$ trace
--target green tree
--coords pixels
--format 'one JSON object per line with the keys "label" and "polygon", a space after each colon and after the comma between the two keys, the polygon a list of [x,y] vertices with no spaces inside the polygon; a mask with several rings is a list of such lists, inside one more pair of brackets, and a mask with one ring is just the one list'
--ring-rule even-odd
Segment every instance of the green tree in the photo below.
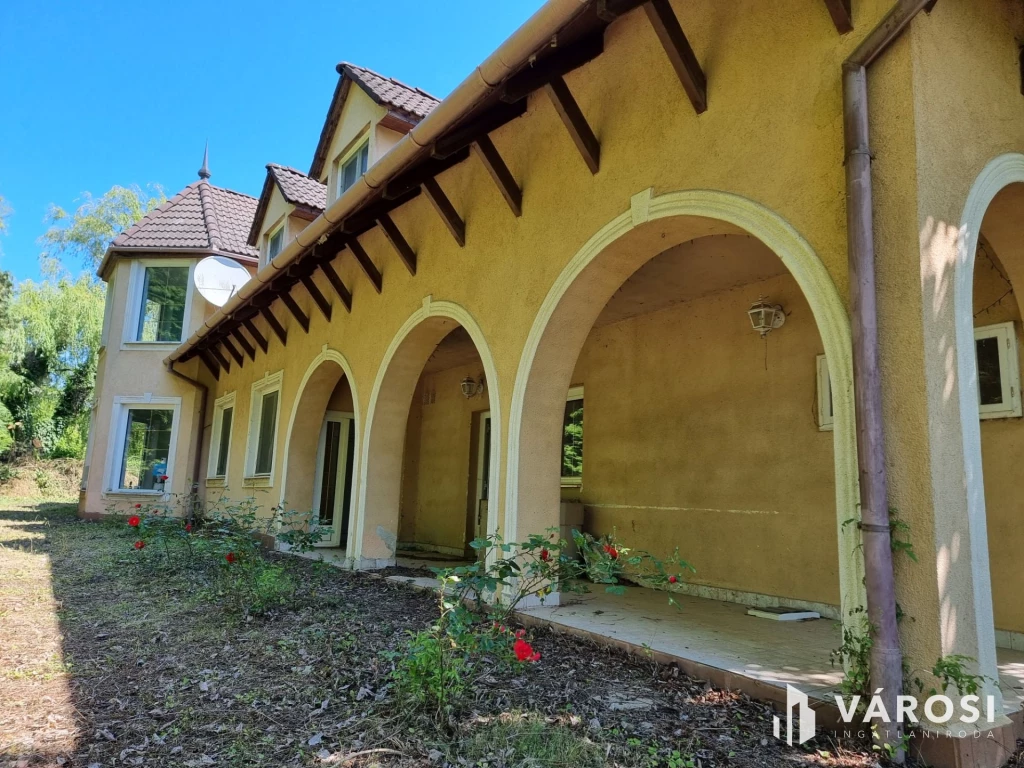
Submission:
{"label": "green tree", "polygon": [[71,214],[59,206],[51,205],[47,217],[50,227],[39,240],[44,248],[42,258],[47,259],[63,259],[70,256],[78,257],[91,269],[95,269],[99,264],[110,242],[119,234],[131,226],[151,210],[164,202],[166,198],[159,186],[149,187],[153,194],[143,191],[137,184],[129,187],[115,186],[99,198],[95,198],[88,192],[83,193],[81,205]]}

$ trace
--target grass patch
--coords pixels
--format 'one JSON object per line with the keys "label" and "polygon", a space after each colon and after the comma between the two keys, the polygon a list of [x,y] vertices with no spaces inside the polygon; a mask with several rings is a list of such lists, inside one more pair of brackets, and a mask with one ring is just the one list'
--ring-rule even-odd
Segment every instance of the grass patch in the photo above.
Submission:
{"label": "grass patch", "polygon": [[605,750],[577,730],[561,724],[549,724],[535,717],[503,717],[476,728],[462,743],[459,757],[473,765],[500,766],[504,768],[602,768],[606,765]]}

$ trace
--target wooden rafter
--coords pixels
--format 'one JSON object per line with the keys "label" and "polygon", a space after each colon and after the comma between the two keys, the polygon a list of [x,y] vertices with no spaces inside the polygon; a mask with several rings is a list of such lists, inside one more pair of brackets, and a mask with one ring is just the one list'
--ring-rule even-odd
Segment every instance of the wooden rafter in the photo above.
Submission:
{"label": "wooden rafter", "polygon": [[600,145],[565,81],[561,76],[556,76],[545,87],[545,91],[587,166],[593,175],[598,172],[600,163]]}
{"label": "wooden rafter", "polygon": [[240,367],[242,367],[244,362],[244,358],[241,353],[231,342],[226,334],[220,338],[220,342],[224,348],[225,348]]}
{"label": "wooden rafter", "polygon": [[395,209],[419,196],[420,188],[416,186],[391,199],[382,199],[358,211],[344,220],[342,224],[342,230],[346,235],[357,236],[375,227],[381,216],[387,215]]}
{"label": "wooden rafter", "polygon": [[215,344],[211,344],[208,348],[209,352],[213,357],[219,363],[226,373],[230,373],[230,364],[220,350]]}
{"label": "wooden rafter", "polygon": [[375,288],[378,293],[382,293],[382,274],[359,242],[355,237],[351,237],[346,241],[347,246],[352,253],[361,268]]}
{"label": "wooden rafter", "polygon": [[329,261],[323,261],[320,265],[320,269],[324,274],[330,284],[348,311],[351,312],[352,306],[352,295],[339,276]]}
{"label": "wooden rafter", "polygon": [[268,325],[278,338],[283,345],[287,345],[287,333],[284,327],[276,317],[270,307],[262,307],[260,312],[268,324]]}
{"label": "wooden rafter", "polygon": [[235,339],[252,361],[255,361],[256,356],[256,352],[254,347],[242,333],[240,326],[236,326],[232,332]]}
{"label": "wooden rafter", "polygon": [[411,275],[415,275],[417,267],[417,255],[388,214],[383,214],[379,219],[380,226],[386,237],[398,254],[408,269]]}
{"label": "wooden rafter", "polygon": [[481,137],[485,137],[491,132],[513,120],[525,114],[527,106],[526,100],[521,100],[512,104],[500,104],[489,110],[486,114],[451,131],[436,142],[432,149],[433,157],[445,158],[464,148],[471,146]]}
{"label": "wooden rafter", "polygon": [[522,194],[521,190],[497,149],[489,137],[485,135],[477,138],[473,145],[474,150],[485,166],[514,215],[518,217],[522,215]]}
{"label": "wooden rafter", "polygon": [[837,30],[841,34],[845,34],[853,30],[853,21],[851,9],[851,0],[824,0],[826,6],[834,24]]}
{"label": "wooden rafter", "polygon": [[423,191],[460,247],[465,246],[465,222],[459,215],[435,178],[428,178],[423,181]]}
{"label": "wooden rafter", "polygon": [[313,280],[312,275],[302,275],[300,280],[310,295],[314,303],[327,321],[330,322],[332,314],[332,309],[330,303]]}
{"label": "wooden rafter", "polygon": [[286,288],[279,296],[279,297],[302,328],[304,332],[308,333],[309,329],[309,318],[298,305],[290,294]]}
{"label": "wooden rafter", "polygon": [[559,78],[593,60],[603,52],[604,40],[604,30],[603,25],[598,31],[564,48],[556,50],[510,78],[503,87],[501,93],[502,100],[509,103],[514,103],[545,86],[555,78]]}
{"label": "wooden rafter", "polygon": [[426,180],[433,179],[444,171],[468,159],[470,152],[468,145],[444,158],[429,158],[419,164],[411,170],[400,175],[385,185],[383,197],[390,200],[399,198],[413,188],[422,185]]}
{"label": "wooden rafter", "polygon": [[668,0],[651,0],[643,5],[648,18],[688,96],[697,114],[705,112],[707,108],[707,84],[705,75],[690,45]]}
{"label": "wooden rafter", "polygon": [[206,366],[214,376],[215,380],[219,380],[220,372],[220,366],[213,357],[212,357],[203,350],[198,350],[197,354],[200,359]]}
{"label": "wooden rafter", "polygon": [[264,353],[268,352],[269,347],[267,339],[262,334],[256,326],[251,317],[243,320],[242,322],[254,340],[257,345],[261,348]]}

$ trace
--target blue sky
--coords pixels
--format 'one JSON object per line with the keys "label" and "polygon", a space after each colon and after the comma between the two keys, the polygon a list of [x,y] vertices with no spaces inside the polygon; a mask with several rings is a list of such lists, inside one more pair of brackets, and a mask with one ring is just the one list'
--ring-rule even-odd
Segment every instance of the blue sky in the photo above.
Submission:
{"label": "blue sky", "polygon": [[0,2],[0,80],[3,84],[0,118],[0,193],[14,210],[7,236],[0,238],[0,266],[21,279],[39,277],[37,238],[45,231],[44,217],[50,202],[72,210],[84,190],[100,195],[115,184],[161,185],[168,197],[196,178],[206,138],[210,141],[211,182],[256,196],[262,187],[265,163],[273,161],[307,170],[337,78],[335,64],[347,59],[443,97],[538,8],[541,0],[445,0],[444,4],[419,1],[270,3],[263,0],[176,0],[172,3],[80,2],[31,3],[21,0]]}

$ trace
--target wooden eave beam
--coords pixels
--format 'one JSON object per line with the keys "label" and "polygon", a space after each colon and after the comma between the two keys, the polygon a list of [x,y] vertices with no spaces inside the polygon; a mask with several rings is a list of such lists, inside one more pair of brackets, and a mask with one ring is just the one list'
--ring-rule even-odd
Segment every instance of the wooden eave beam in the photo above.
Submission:
{"label": "wooden eave beam", "polygon": [[423,189],[424,193],[435,209],[459,246],[465,246],[465,222],[459,215],[435,178],[428,178],[423,181]]}
{"label": "wooden eave beam", "polygon": [[604,24],[599,30],[576,42],[550,54],[509,79],[502,88],[501,99],[508,103],[514,103],[524,98],[529,94],[545,86],[555,78],[559,78],[593,60],[603,53],[604,35]]}
{"label": "wooden eave beam", "polygon": [[382,291],[382,274],[354,235],[346,241],[346,245],[352,253],[361,268],[375,288],[379,295]]}
{"label": "wooden eave beam", "polygon": [[385,185],[383,197],[388,200],[397,199],[413,188],[419,186],[428,179],[434,178],[441,173],[468,159],[470,152],[469,147],[467,146],[444,158],[429,158],[410,170],[403,173]]}
{"label": "wooden eave beam", "polygon": [[417,255],[388,214],[384,214],[379,217],[379,223],[386,237],[398,254],[408,269],[411,275],[415,276],[417,267]]}
{"label": "wooden eave beam", "polygon": [[203,350],[198,350],[197,355],[203,363],[210,371],[216,380],[219,380],[220,372],[220,366],[213,357]]}
{"label": "wooden eave beam", "polygon": [[268,325],[278,338],[282,344],[286,346],[287,342],[287,332],[283,326],[273,313],[269,306],[265,306],[260,309],[260,312],[268,324]]}
{"label": "wooden eave beam", "polygon": [[841,34],[845,34],[853,30],[853,21],[851,9],[851,0],[824,0],[827,9],[837,30]]}
{"label": "wooden eave beam", "polygon": [[240,367],[242,367],[244,362],[244,358],[241,353],[231,342],[226,334],[219,339],[221,344],[230,354]]}
{"label": "wooden eave beam", "polygon": [[514,215],[518,217],[522,215],[522,191],[489,136],[484,135],[477,138],[473,144],[474,150],[485,166]]}
{"label": "wooden eave beam", "polygon": [[705,75],[690,45],[668,0],[650,0],[643,6],[648,18],[697,114],[701,114],[707,110],[707,84]]}
{"label": "wooden eave beam", "polygon": [[242,320],[242,323],[248,331],[256,343],[264,353],[267,353],[269,348],[268,341],[262,334],[253,322],[251,317]]}
{"label": "wooden eave beam", "polygon": [[223,368],[226,373],[230,373],[230,364],[216,345],[211,345],[207,348],[209,352]]}
{"label": "wooden eave beam", "polygon": [[464,148],[469,147],[481,137],[486,137],[489,133],[526,113],[527,101],[522,99],[512,104],[507,104],[500,102],[481,116],[450,132],[436,141],[431,151],[434,157],[445,158]]}
{"label": "wooden eave beam", "polygon": [[346,308],[348,312],[351,312],[352,306],[352,295],[339,276],[329,261],[325,260],[319,266],[319,267]]}
{"label": "wooden eave beam", "polygon": [[255,362],[256,356],[256,352],[253,346],[243,334],[240,326],[236,326],[232,332],[235,339],[252,361]]}
{"label": "wooden eave beam", "polygon": [[311,273],[300,276],[300,280],[310,295],[314,303],[327,321],[330,322],[332,315],[332,308],[330,303],[320,290],[314,281]]}
{"label": "wooden eave beam", "polygon": [[309,318],[298,305],[290,294],[287,289],[278,294],[282,302],[288,309],[305,333],[309,332]]}
{"label": "wooden eave beam", "polygon": [[600,145],[565,81],[561,76],[556,76],[545,86],[545,90],[585,163],[593,175],[598,172],[600,164]]}
{"label": "wooden eave beam", "polygon": [[375,227],[381,217],[388,214],[395,209],[419,196],[421,189],[417,186],[389,200],[381,199],[365,207],[343,221],[341,229],[346,235],[357,236]]}

